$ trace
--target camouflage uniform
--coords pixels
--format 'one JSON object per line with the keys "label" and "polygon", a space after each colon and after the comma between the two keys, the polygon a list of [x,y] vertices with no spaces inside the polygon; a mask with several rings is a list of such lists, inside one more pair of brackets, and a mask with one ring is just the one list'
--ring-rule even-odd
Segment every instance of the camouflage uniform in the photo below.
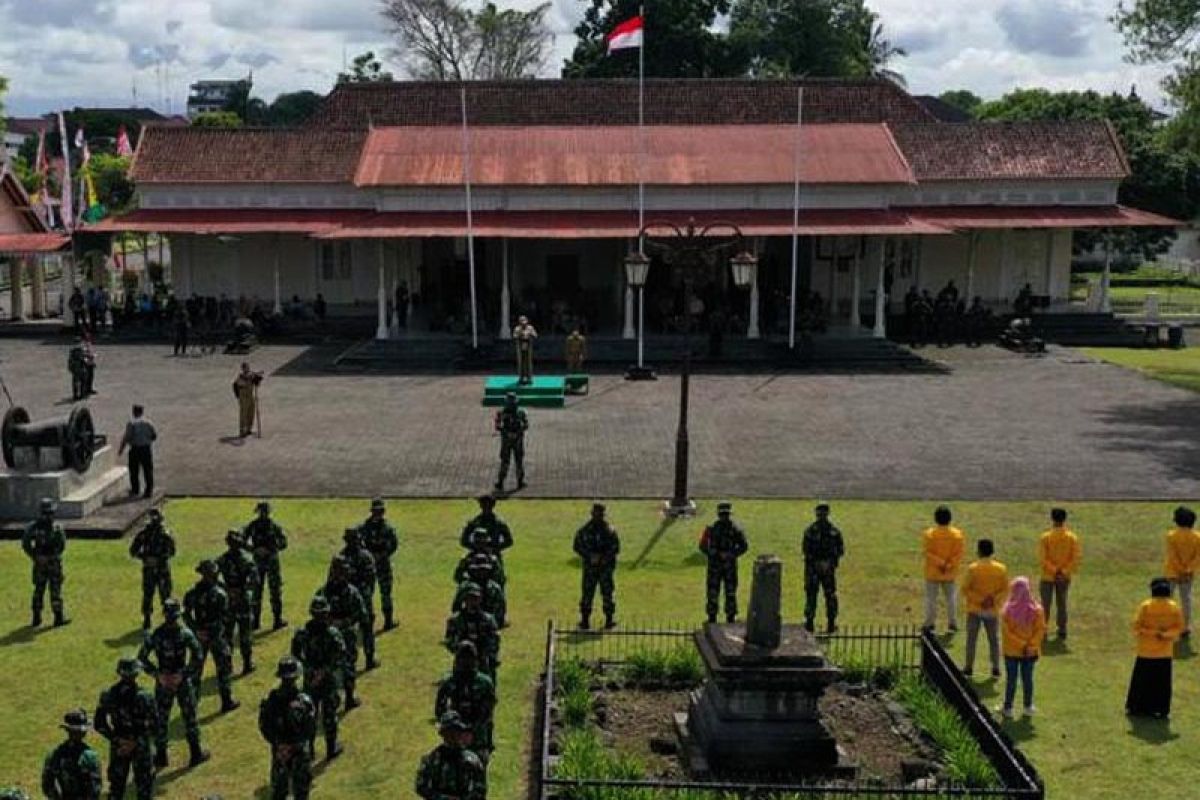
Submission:
{"label": "camouflage uniform", "polygon": [[316,731],[316,707],[311,697],[300,690],[297,684],[301,671],[299,663],[293,657],[284,657],[280,662],[278,672],[281,682],[260,704],[258,724],[261,735],[271,746],[270,797],[274,800],[285,800],[290,792],[296,800],[306,800],[310,794],[312,779],[312,754],[311,743]]}
{"label": "camouflage uniform", "polygon": [[441,717],[439,728],[443,736],[443,744],[422,758],[415,782],[416,795],[425,800],[446,800],[451,797],[460,800],[486,800],[486,773],[480,759],[457,739],[462,733],[469,732],[470,727],[453,712],[448,712]]}
{"label": "camouflage uniform", "polygon": [[725,614],[728,622],[733,622],[737,615],[737,594],[738,580],[737,559],[747,551],[748,545],[744,531],[729,518],[730,505],[723,503],[718,505],[719,519],[704,529],[698,548],[707,558],[706,591],[706,613],[709,622],[716,622],[720,592],[723,583],[725,591]]}
{"label": "camouflage uniform", "polygon": [[257,585],[261,588],[254,600],[253,627],[257,631],[261,626],[261,618],[263,595],[262,587],[269,587],[271,607],[274,619],[272,628],[279,629],[287,625],[282,616],[282,580],[279,553],[286,549],[288,544],[284,530],[269,517],[270,503],[260,502],[258,508],[260,514],[243,529],[243,536],[253,555],[259,574]]}
{"label": "camouflage uniform", "polygon": [[367,621],[362,627],[360,632],[363,652],[365,657],[365,670],[375,669],[379,663],[376,658],[374,625],[375,621],[374,601],[376,578],[376,570],[374,558],[363,545],[358,529],[350,528],[345,531],[344,538],[346,546],[340,553],[350,565],[351,573],[351,582],[359,591],[366,609]]}
{"label": "camouflage uniform", "polygon": [[304,667],[304,690],[314,702],[316,712],[321,718],[326,741],[327,758],[335,757],[342,751],[338,742],[338,708],[340,703],[341,675],[347,656],[345,641],[339,631],[329,623],[330,606],[323,596],[316,596],[310,606],[311,620],[294,634],[290,652]]}
{"label": "camouflage uniform", "polygon": [[178,701],[193,762],[204,760],[200,744],[200,733],[197,721],[196,704],[197,683],[193,683],[193,676],[198,674],[203,653],[199,640],[188,627],[180,623],[180,603],[172,598],[163,604],[166,621],[145,638],[138,655],[139,660],[148,674],[157,677],[154,695],[157,708],[157,721],[155,766],[167,767],[168,727],[172,705]]}
{"label": "camouflage uniform", "polygon": [[142,561],[142,600],[143,628],[150,629],[154,596],[157,590],[161,602],[172,596],[173,590],[170,560],[176,553],[176,545],[173,535],[163,523],[161,513],[154,509],[148,524],[134,536],[129,550],[131,557]]}
{"label": "camouflage uniform", "polygon": [[84,740],[89,725],[86,712],[80,709],[67,714],[61,727],[68,731],[68,740],[60,744],[49,753],[43,764],[41,783],[43,794],[50,800],[99,800],[102,792],[101,766],[99,756]]}
{"label": "camouflage uniform", "polygon": [[229,613],[229,602],[227,594],[217,581],[218,568],[215,562],[206,559],[196,570],[206,576],[185,594],[183,601],[185,623],[195,634],[201,645],[201,655],[195,666],[193,677],[198,695],[207,656],[211,652],[215,666],[222,711],[231,711],[240,705],[233,700],[231,687],[232,671],[232,654],[225,628]]}
{"label": "camouflage uniform", "polygon": [[605,509],[600,503],[593,506],[593,518],[576,532],[573,548],[582,560],[582,585],[580,605],[581,620],[580,627],[586,630],[590,625],[590,616],[597,586],[600,590],[607,627],[613,627],[615,623],[614,574],[620,547],[617,531],[603,517]]}
{"label": "camouflage uniform", "polygon": [[64,579],[62,559],[66,544],[65,531],[54,521],[54,503],[44,498],[41,502],[41,516],[26,527],[22,539],[22,549],[33,562],[32,571],[33,591],[31,605],[33,627],[41,624],[44,596],[48,585],[50,594],[50,600],[55,625],[66,624],[63,605],[62,590]]}
{"label": "camouflage uniform", "polygon": [[439,685],[434,706],[434,716],[439,718],[448,711],[457,712],[461,719],[471,727],[473,736],[472,749],[486,765],[493,748],[493,715],[496,702],[495,687],[491,679],[477,669],[477,656],[473,643],[463,641],[457,649],[453,671],[443,678]]}
{"label": "camouflage uniform", "polygon": [[258,572],[252,557],[243,549],[244,541],[238,531],[230,530],[226,538],[229,549],[216,560],[229,601],[229,607],[225,627],[226,640],[231,651],[236,641],[242,660],[242,675],[254,672],[253,653],[252,620],[255,598],[258,593]]}
{"label": "camouflage uniform", "polygon": [[367,614],[365,604],[360,593],[354,585],[349,582],[350,566],[343,557],[335,556],[329,579],[317,592],[329,602],[331,624],[338,629],[344,640],[347,654],[343,666],[343,687],[345,691],[345,706],[347,710],[358,707],[361,703],[355,696],[359,632],[367,622]]}
{"label": "camouflage uniform", "polygon": [[132,766],[138,800],[151,800],[154,793],[154,777],[152,741],[158,727],[155,698],[137,685],[137,676],[142,667],[136,658],[122,658],[118,664],[118,671],[122,679],[100,695],[95,715],[95,730],[110,741],[110,759],[107,773],[111,798],[124,798],[130,767]]}
{"label": "camouflage uniform", "polygon": [[526,486],[524,464],[524,437],[529,425],[526,412],[518,407],[516,396],[511,393],[506,398],[506,405],[495,413],[494,429],[500,436],[501,442],[499,471],[495,487],[497,491],[502,490],[508,473],[510,462],[515,460],[515,469],[519,488]]}
{"label": "camouflage uniform", "polygon": [[818,591],[824,591],[828,629],[835,630],[838,611],[836,572],[839,560],[844,556],[844,543],[841,531],[825,517],[819,515],[818,519],[811,524],[804,533],[802,546],[805,563],[804,587],[806,599],[804,612],[806,628],[812,630],[818,602]]}
{"label": "camouflage uniform", "polygon": [[498,627],[493,616],[487,613],[476,603],[473,609],[470,597],[481,597],[481,588],[474,584],[468,584],[465,590],[467,597],[466,606],[447,620],[444,641],[446,648],[452,653],[456,652],[459,644],[464,641],[470,641],[475,645],[478,656],[479,670],[487,675],[495,684],[497,670],[500,663],[499,653],[500,645]]}
{"label": "camouflage uniform", "polygon": [[[514,540],[510,529],[505,522],[494,513],[495,499],[488,494],[477,498],[482,511],[465,525],[460,536],[460,545],[468,550],[488,552],[497,558],[497,569],[493,579],[503,587],[507,587],[503,559],[503,551],[513,546]],[[487,532],[482,538],[475,533],[481,528]]]}
{"label": "camouflage uniform", "polygon": [[393,586],[394,580],[391,559],[398,549],[399,539],[396,529],[386,521],[383,515],[384,507],[382,499],[376,498],[372,503],[372,515],[367,518],[359,528],[363,542],[374,558],[380,598],[380,609],[384,618],[383,630],[391,630],[396,626],[395,622],[393,600]]}
{"label": "camouflage uniform", "polygon": [[465,579],[459,582],[452,605],[451,612],[456,613],[463,608],[468,586],[477,585],[481,591],[481,608],[494,617],[498,626],[502,628],[507,627],[506,618],[507,607],[505,593],[502,587],[491,578],[494,569],[492,557],[484,553],[472,554]]}

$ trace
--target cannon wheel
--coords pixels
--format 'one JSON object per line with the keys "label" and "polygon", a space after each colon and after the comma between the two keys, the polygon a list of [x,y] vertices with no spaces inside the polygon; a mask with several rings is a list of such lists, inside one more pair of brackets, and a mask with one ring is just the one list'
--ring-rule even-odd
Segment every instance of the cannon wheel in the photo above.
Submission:
{"label": "cannon wheel", "polygon": [[3,458],[7,467],[15,469],[15,446],[12,440],[17,426],[30,423],[30,416],[24,408],[15,405],[6,412],[0,431],[0,445],[3,451]]}
{"label": "cannon wheel", "polygon": [[90,467],[93,458],[95,430],[93,420],[87,408],[81,406],[73,409],[68,417],[62,450],[63,462],[78,472],[83,473]]}

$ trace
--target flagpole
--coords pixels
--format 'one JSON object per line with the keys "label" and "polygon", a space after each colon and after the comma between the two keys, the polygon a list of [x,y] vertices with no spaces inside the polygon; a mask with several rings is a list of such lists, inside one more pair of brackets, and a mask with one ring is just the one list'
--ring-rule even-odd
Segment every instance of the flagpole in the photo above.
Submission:
{"label": "flagpole", "polygon": [[642,39],[638,48],[639,52],[638,124],[639,137],[639,254],[644,255],[644,237],[640,234],[645,223],[645,146],[644,123],[644,72],[646,41],[645,28],[645,9],[644,4],[639,7],[639,15],[642,19]]}
{"label": "flagpole", "polygon": [[803,93],[802,85],[797,91],[797,116],[794,152],[794,177],[791,274],[790,314],[789,325],[789,349],[794,352],[796,343],[796,313],[799,245],[800,190],[801,180],[801,144]]}
{"label": "flagpole", "polygon": [[463,153],[465,197],[466,202],[467,240],[471,313],[472,349],[478,351],[478,333],[473,222],[471,173],[471,156],[468,123],[467,118],[466,85],[465,80],[461,85],[461,106]]}
{"label": "flagpole", "polygon": [[70,234],[74,228],[71,174],[66,127],[63,113],[61,110],[58,114],[58,121],[64,166],[63,178],[61,187],[60,206],[60,214],[62,218],[65,230]]}

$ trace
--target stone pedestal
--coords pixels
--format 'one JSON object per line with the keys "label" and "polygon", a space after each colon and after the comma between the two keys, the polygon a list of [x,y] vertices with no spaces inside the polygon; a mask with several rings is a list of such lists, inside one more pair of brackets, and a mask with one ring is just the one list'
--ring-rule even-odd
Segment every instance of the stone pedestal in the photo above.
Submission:
{"label": "stone pedestal", "polygon": [[106,445],[96,451],[90,466],[84,474],[62,466],[61,448],[19,448],[15,451],[19,472],[7,471],[0,473],[0,517],[8,519],[32,519],[38,517],[40,500],[47,496],[56,502],[58,519],[79,519],[97,510],[107,502],[123,494],[127,489],[128,469],[118,465],[114,448]]}

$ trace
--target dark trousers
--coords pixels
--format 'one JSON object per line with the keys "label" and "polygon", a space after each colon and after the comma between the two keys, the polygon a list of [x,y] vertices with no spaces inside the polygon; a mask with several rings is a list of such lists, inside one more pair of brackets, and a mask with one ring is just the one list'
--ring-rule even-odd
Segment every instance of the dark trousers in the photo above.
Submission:
{"label": "dark trousers", "polygon": [[524,461],[524,441],[523,436],[517,437],[511,437],[501,434],[500,466],[497,483],[502,486],[508,474],[510,461],[515,461],[515,467],[518,483],[523,484],[525,480]]}
{"label": "dark trousers", "polygon": [[811,623],[815,617],[817,609],[819,592],[823,592],[825,600],[827,621],[831,625],[835,624],[838,614],[838,603],[836,577],[835,569],[819,570],[806,563],[804,580],[805,600],[804,616],[807,622]]}
{"label": "dark trousers", "polygon": [[177,356],[182,355],[186,355],[189,342],[189,333],[187,328],[179,328],[177,327],[175,331],[173,354]]}
{"label": "dark trousers", "polygon": [[1069,581],[1058,582],[1042,580],[1039,585],[1042,605],[1047,623],[1049,622],[1052,609],[1055,611],[1057,631],[1060,636],[1066,634],[1068,621],[1068,611]]}
{"label": "dark trousers", "polygon": [[582,574],[582,587],[580,607],[581,614],[585,616],[590,615],[593,605],[596,589],[599,588],[601,594],[604,613],[609,616],[615,614],[614,583],[615,564],[594,566],[585,564]]}
{"label": "dark trousers", "polygon": [[706,613],[709,619],[715,619],[717,614],[722,585],[724,587],[725,611],[727,618],[732,621],[736,617],[737,611],[737,598],[738,576],[736,559],[725,560],[715,557],[710,557],[707,568],[706,581]]}
{"label": "dark trousers", "polygon": [[131,487],[133,494],[138,494],[141,486],[141,479],[144,478],[145,488],[145,496],[149,497],[153,494],[154,482],[154,474],[152,448],[148,446],[134,446],[130,448],[128,459],[128,465]]}

